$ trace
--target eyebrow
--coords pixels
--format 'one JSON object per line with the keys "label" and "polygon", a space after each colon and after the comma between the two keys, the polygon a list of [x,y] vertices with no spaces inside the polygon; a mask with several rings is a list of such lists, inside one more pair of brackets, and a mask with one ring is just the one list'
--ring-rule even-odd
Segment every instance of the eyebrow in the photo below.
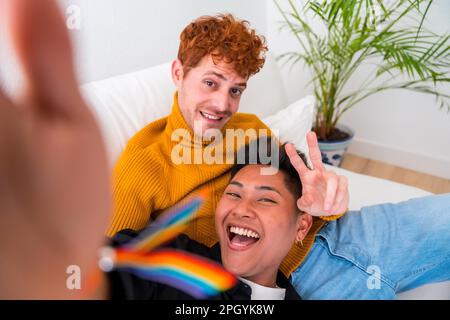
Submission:
{"label": "eyebrow", "polygon": [[[225,81],[229,81],[228,80],[224,75],[213,71],[208,71],[210,72],[207,72],[203,75],[212,75],[216,76],[221,79]],[[245,88],[247,87],[247,83],[237,83],[234,85],[240,86]]]}
{"label": "eyebrow", "polygon": [[[255,189],[260,190],[266,190],[273,191],[277,193],[281,196],[281,193],[276,189],[270,186],[266,186],[262,185],[264,186],[256,186]],[[242,188],[243,186],[243,184],[237,181],[232,181],[231,180],[230,185],[234,185]]]}

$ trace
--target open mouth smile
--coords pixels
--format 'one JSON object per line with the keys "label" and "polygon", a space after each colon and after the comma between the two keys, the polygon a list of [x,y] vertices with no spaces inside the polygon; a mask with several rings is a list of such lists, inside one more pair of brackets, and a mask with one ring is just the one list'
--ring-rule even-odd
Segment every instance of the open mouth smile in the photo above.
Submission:
{"label": "open mouth smile", "polygon": [[260,237],[259,233],[251,229],[244,227],[240,227],[235,225],[231,225],[227,227],[227,233],[229,241],[229,245],[231,249],[241,251],[246,250],[259,241]]}
{"label": "open mouth smile", "polygon": [[221,117],[214,115],[201,111],[200,112],[200,113],[204,119],[209,120],[207,121],[217,122],[221,121],[223,118],[224,117]]}

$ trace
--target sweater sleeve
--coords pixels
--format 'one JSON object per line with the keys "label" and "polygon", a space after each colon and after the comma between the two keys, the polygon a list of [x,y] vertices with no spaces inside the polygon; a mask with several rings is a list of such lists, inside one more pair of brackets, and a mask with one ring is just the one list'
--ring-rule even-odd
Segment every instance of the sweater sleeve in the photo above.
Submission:
{"label": "sweater sleeve", "polygon": [[112,221],[107,231],[107,235],[111,237],[117,232],[124,229],[129,229],[138,230],[142,229],[148,224],[152,212],[156,210],[155,205],[156,196],[162,197],[160,176],[162,171],[160,160],[149,151],[133,144],[129,144],[115,166],[113,180],[113,195],[114,205]]}
{"label": "sweater sleeve", "polygon": [[340,218],[346,214],[348,210],[344,212],[344,213],[336,215],[326,216],[320,216],[321,219],[325,221],[331,221],[336,220]]}

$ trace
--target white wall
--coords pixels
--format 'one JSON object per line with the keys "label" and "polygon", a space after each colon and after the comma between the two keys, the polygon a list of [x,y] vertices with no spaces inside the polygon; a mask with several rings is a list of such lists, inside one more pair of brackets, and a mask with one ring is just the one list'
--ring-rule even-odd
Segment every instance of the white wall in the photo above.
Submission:
{"label": "white wall", "polygon": [[[271,0],[163,0],[59,0],[63,11],[71,5],[76,5],[81,11],[81,29],[71,31],[75,45],[79,78],[82,83],[105,78],[114,75],[133,71],[171,60],[176,56],[179,33],[186,24],[200,15],[221,12],[230,12],[249,21],[260,32],[267,35],[270,49],[273,53],[278,54],[291,50],[299,50],[295,42],[287,32],[279,33],[277,21],[283,20]],[[342,122],[355,128],[356,137],[349,151],[357,154],[440,176],[450,178],[450,114],[438,110],[433,98],[408,92],[388,92],[369,98],[346,114]],[[304,70],[296,68],[290,71],[286,65],[283,69],[283,77],[290,102],[311,93],[311,88],[305,88],[310,75]],[[431,29],[440,32],[450,31],[450,3],[446,0],[437,0],[432,10],[429,25]],[[12,62],[11,55],[5,48],[2,33],[0,28],[0,70],[7,82],[7,87],[18,86],[18,74]],[[361,79],[357,77],[353,82],[358,83]]]}
{"label": "white wall", "polygon": [[[156,0],[58,0],[67,21],[74,27],[73,21],[80,21],[79,29],[72,27],[70,31],[75,48],[77,69],[80,83],[84,83],[109,77],[115,75],[130,72],[176,59],[179,35],[182,30],[189,22],[202,15],[230,12],[242,19],[248,20],[253,28],[264,34],[266,30],[266,17],[265,2],[261,0],[166,0],[162,1]],[[10,49],[7,45],[4,26],[0,20],[0,84],[13,94],[17,92],[21,79]],[[80,12],[71,11],[72,7]]]}
{"label": "white wall", "polygon": [[[67,21],[72,27],[70,30],[75,50],[77,70],[80,83],[85,83],[137,70],[173,60],[177,55],[179,35],[182,30],[189,22],[202,15],[210,15],[227,12],[235,14],[239,18],[248,20],[253,28],[264,34],[266,30],[266,11],[265,0],[166,0],[162,1],[156,0],[58,0]],[[4,87],[9,94],[17,94],[21,83],[20,73],[17,68],[11,50],[7,45],[4,26],[0,20],[0,86]],[[80,29],[76,28],[78,20]]]}
{"label": "white wall", "polygon": [[253,28],[264,33],[266,26],[266,17],[265,6],[261,6],[261,0],[248,0],[244,1],[236,0],[167,0],[161,1],[153,0],[59,0],[63,8],[67,10],[71,4],[80,7],[81,17],[81,30],[72,30],[71,33],[75,40],[80,81],[87,82],[156,65],[176,58],[178,47],[179,34],[189,22],[202,15],[209,15],[224,12],[230,12],[243,19],[249,20]]}
{"label": "white wall", "polygon": [[[355,138],[349,151],[356,154],[439,176],[450,179],[450,114],[445,110],[440,110],[432,97],[420,94],[403,91],[388,91],[371,97],[361,103],[344,115],[342,123],[351,126],[356,131]],[[270,48],[276,55],[292,50],[299,50],[298,46],[292,36],[286,31],[279,32],[279,28],[282,17],[272,0],[267,0],[268,32],[268,39]],[[288,94],[288,98],[291,102],[307,94],[312,93],[312,89],[305,86],[310,77],[309,73],[297,66],[292,69],[288,66],[284,66],[282,72]],[[431,10],[427,25],[429,29],[439,33],[450,32],[450,2],[446,0],[437,0]],[[350,84],[354,86],[364,79],[362,75],[357,75]],[[282,6],[286,5],[286,0],[279,0]]]}

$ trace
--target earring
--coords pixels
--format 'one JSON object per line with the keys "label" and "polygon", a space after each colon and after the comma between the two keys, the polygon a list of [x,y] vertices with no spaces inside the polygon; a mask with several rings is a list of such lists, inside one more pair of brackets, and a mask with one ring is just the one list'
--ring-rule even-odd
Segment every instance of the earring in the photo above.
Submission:
{"label": "earring", "polygon": [[301,247],[303,247],[303,243],[302,240],[297,240],[296,242],[297,246],[300,242]]}

